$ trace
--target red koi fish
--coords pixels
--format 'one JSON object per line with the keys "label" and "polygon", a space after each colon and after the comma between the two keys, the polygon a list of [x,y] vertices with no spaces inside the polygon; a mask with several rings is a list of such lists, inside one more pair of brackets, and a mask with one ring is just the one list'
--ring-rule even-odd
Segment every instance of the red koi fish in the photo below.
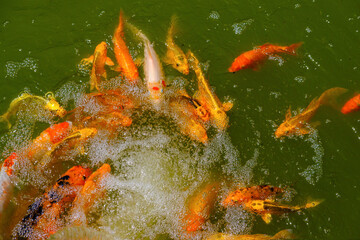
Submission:
{"label": "red koi fish", "polygon": [[61,216],[71,205],[85,183],[86,179],[90,176],[91,172],[90,169],[79,166],[75,166],[70,169],[57,180],[55,185],[51,188],[41,197],[36,200],[28,209],[27,214],[15,228],[13,232],[15,238],[38,239],[46,239],[60,229],[64,227],[65,224]]}
{"label": "red koi fish", "polygon": [[295,50],[303,44],[304,43],[300,42],[296,43],[289,46],[279,46],[267,43],[252,50],[243,53],[234,60],[231,66],[228,70],[230,72],[235,72],[244,69],[250,68],[254,70],[258,70],[258,64],[266,60],[270,56],[276,56],[277,53],[285,53],[289,54],[294,55],[296,54]]}
{"label": "red koi fish", "polygon": [[122,12],[120,12],[119,20],[119,24],[117,28],[115,30],[113,38],[114,50],[115,56],[119,66],[116,70],[123,73],[123,74],[128,81],[132,83],[136,83],[139,79],[139,75],[138,70],[131,56],[124,40],[123,23],[123,21]]}
{"label": "red koi fish", "polygon": [[359,111],[360,109],[360,94],[358,94],[352,98],[345,103],[341,110],[341,111],[343,114],[347,114],[352,112]]}

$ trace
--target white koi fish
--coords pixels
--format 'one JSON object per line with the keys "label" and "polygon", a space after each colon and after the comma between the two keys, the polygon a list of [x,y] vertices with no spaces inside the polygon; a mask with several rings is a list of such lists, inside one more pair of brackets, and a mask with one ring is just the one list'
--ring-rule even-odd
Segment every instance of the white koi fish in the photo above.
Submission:
{"label": "white koi fish", "polygon": [[161,64],[159,59],[150,41],[141,31],[131,24],[128,23],[130,28],[144,43],[144,70],[145,78],[148,90],[149,90],[152,101],[156,104],[160,103],[162,96],[163,90],[165,86],[164,76]]}

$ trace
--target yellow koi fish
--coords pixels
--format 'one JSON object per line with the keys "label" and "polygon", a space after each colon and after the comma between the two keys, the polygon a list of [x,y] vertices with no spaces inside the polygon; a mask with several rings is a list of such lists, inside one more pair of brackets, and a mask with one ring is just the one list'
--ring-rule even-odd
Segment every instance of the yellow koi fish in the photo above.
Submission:
{"label": "yellow koi fish", "polygon": [[53,93],[49,92],[45,94],[45,98],[27,93],[23,93],[18,97],[16,98],[11,102],[7,112],[0,116],[0,120],[6,121],[9,129],[10,128],[11,128],[10,118],[18,112],[23,105],[29,102],[33,101],[38,102],[42,105],[44,109],[54,113],[56,115],[60,117],[64,117],[66,113],[66,110],[60,106],[60,104],[56,101]]}
{"label": "yellow koi fish", "polygon": [[166,85],[165,83],[165,79],[160,61],[150,41],[141,31],[131,24],[128,23],[130,29],[143,41],[144,45],[144,71],[147,87],[150,93],[150,97],[155,104],[159,104],[162,100],[163,90]]}
{"label": "yellow koi fish", "polygon": [[189,74],[189,66],[187,58],[185,54],[181,49],[180,47],[175,44],[173,37],[175,30],[175,24],[177,19],[175,15],[173,15],[171,19],[171,23],[169,28],[167,36],[166,41],[167,50],[166,57],[163,59],[165,63],[172,65],[173,68],[186,75]]}
{"label": "yellow koi fish", "polygon": [[279,232],[273,236],[271,236],[264,234],[241,235],[235,235],[220,233],[215,234],[210,236],[207,240],[262,240],[281,239],[295,239],[295,237],[291,230],[290,229],[286,229]]}
{"label": "yellow koi fish", "polygon": [[313,201],[301,206],[293,206],[285,205],[275,202],[271,200],[252,200],[245,203],[244,206],[245,209],[255,213],[259,214],[266,223],[270,223],[272,218],[272,214],[282,214],[290,212],[294,212],[314,207],[320,204],[323,201]]}
{"label": "yellow koi fish", "polygon": [[311,133],[313,131],[306,125],[314,115],[320,106],[325,105],[331,105],[334,99],[335,99],[342,94],[349,90],[340,87],[336,87],[327,90],[318,98],[314,98],[311,102],[306,109],[299,114],[295,116],[291,117],[291,109],[289,108],[285,117],[285,121],[281,124],[275,132],[276,139],[283,136],[298,135],[303,135]]}
{"label": "yellow koi fish", "polygon": [[211,88],[208,81],[206,80],[202,71],[198,60],[190,50],[188,56],[190,64],[190,68],[194,70],[198,80],[198,86],[199,90],[194,96],[200,103],[203,106],[209,111],[210,115],[210,120],[214,126],[221,130],[225,130],[228,126],[229,121],[228,117],[225,112],[230,110],[232,108],[233,104],[230,102],[222,104]]}

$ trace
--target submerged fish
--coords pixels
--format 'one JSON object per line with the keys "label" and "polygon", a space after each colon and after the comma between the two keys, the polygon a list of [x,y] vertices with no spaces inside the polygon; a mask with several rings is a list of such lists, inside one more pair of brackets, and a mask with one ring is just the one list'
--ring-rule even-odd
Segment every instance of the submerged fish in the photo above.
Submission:
{"label": "submerged fish", "polygon": [[11,128],[10,118],[18,112],[22,106],[23,106],[29,102],[39,102],[41,106],[42,105],[44,109],[54,113],[58,116],[60,117],[64,117],[66,113],[66,110],[60,106],[60,105],[55,99],[53,93],[49,92],[45,94],[45,98],[27,93],[23,93],[18,97],[16,98],[11,102],[7,112],[0,116],[0,120],[6,121],[8,128]]}
{"label": "submerged fish", "polygon": [[293,212],[314,207],[320,204],[323,201],[315,201],[304,204],[306,205],[298,206],[294,206],[284,205],[273,201],[267,200],[250,200],[244,204],[244,208],[249,211],[259,214],[266,223],[270,223],[272,218],[272,214],[278,214],[278,215],[290,212]]}
{"label": "submerged fish", "polygon": [[178,96],[171,99],[169,104],[171,111],[175,116],[175,119],[179,126],[182,133],[188,136],[193,140],[201,142],[205,144],[209,140],[207,135],[206,130],[203,125],[197,120],[198,118],[195,112],[196,111],[192,103],[187,99],[182,96]]}
{"label": "submerged fish", "polygon": [[234,60],[231,66],[228,70],[230,72],[234,72],[238,71],[242,69],[252,68],[253,70],[257,70],[258,68],[259,63],[260,63],[266,60],[270,56],[276,56],[277,53],[285,53],[293,55],[297,54],[295,53],[296,49],[302,45],[302,42],[298,42],[300,43],[296,43],[289,46],[279,46],[267,43],[252,50],[243,53]]}
{"label": "submerged fish", "polygon": [[80,166],[74,166],[65,173],[57,180],[55,185],[51,188],[41,197],[36,200],[28,209],[27,214],[16,227],[13,232],[15,238],[38,239],[45,239],[63,227],[64,227],[64,219],[61,217],[65,210],[69,208],[80,191],[91,172],[88,168],[84,168]]}
{"label": "submerged fish", "polygon": [[149,40],[141,31],[131,24],[129,24],[129,28],[139,37],[140,37],[144,44],[144,69],[145,79],[150,96],[154,104],[158,104],[162,101],[163,90],[166,85],[165,83],[165,79],[160,61],[152,45]]}
{"label": "submerged fish", "polygon": [[307,125],[316,112],[320,106],[325,105],[332,105],[334,100],[340,95],[348,91],[343,88],[337,87],[326,90],[319,98],[314,98],[311,102],[306,109],[297,115],[292,117],[291,114],[291,109],[289,108],[287,113],[285,117],[285,121],[279,126],[275,132],[275,136],[278,138],[283,136],[298,135],[302,135],[311,133],[313,131]]}
{"label": "submerged fish", "polygon": [[359,111],[360,109],[360,94],[358,94],[352,98],[345,103],[341,110],[341,111],[343,114],[347,114],[352,112]]}
{"label": "submerged fish", "polygon": [[90,90],[94,90],[95,89],[99,91],[99,85],[102,80],[107,78],[107,75],[105,69],[105,65],[107,58],[107,46],[106,42],[102,42],[96,46],[94,53],[93,64],[90,77]]}
{"label": "submerged fish", "polygon": [[136,83],[139,79],[139,75],[138,70],[131,56],[124,40],[123,25],[123,21],[122,12],[120,12],[119,21],[118,27],[115,30],[113,38],[114,50],[115,56],[119,66],[116,70],[123,73],[123,74],[128,81],[132,83]]}
{"label": "submerged fish", "polygon": [[241,235],[235,235],[220,233],[214,234],[207,238],[207,240],[262,240],[281,239],[295,239],[295,237],[293,233],[292,234],[292,230],[287,229],[279,232],[273,236],[271,236],[264,234]]}
{"label": "submerged fish", "polygon": [[82,225],[86,226],[86,216],[96,201],[100,199],[104,196],[106,190],[105,189],[103,183],[104,179],[110,174],[111,168],[109,164],[103,164],[100,168],[91,174],[86,181],[79,195],[74,200],[70,215],[70,220],[72,225]]}
{"label": "submerged fish", "polygon": [[225,112],[232,108],[233,104],[229,102],[227,103],[221,103],[220,101],[211,88],[208,81],[206,80],[202,71],[198,60],[190,50],[188,53],[189,58],[190,66],[195,72],[198,80],[198,92],[193,97],[198,100],[200,104],[206,108],[210,114],[210,120],[214,126],[221,130],[225,130],[228,126],[229,121],[228,117]]}
{"label": "submerged fish", "polygon": [[167,48],[166,57],[163,59],[165,63],[172,65],[173,68],[186,75],[189,74],[189,66],[188,62],[187,57],[185,54],[178,45],[175,44],[173,37],[175,30],[175,26],[177,18],[174,14],[171,19],[170,27],[169,27],[166,40],[166,44]]}
{"label": "submerged fish", "polygon": [[217,182],[214,182],[207,184],[194,194],[188,201],[187,207],[187,211],[184,218],[185,228],[186,232],[189,233],[196,231],[201,230],[204,224],[209,217],[214,207],[216,201],[218,190],[219,192],[220,184]]}
{"label": "submerged fish", "polygon": [[257,185],[259,186],[255,186],[243,188],[238,189],[229,193],[227,197],[223,200],[222,205],[225,207],[244,204],[246,202],[252,200],[266,200],[274,198],[275,196],[284,192],[284,189],[278,187],[274,187],[269,185]]}

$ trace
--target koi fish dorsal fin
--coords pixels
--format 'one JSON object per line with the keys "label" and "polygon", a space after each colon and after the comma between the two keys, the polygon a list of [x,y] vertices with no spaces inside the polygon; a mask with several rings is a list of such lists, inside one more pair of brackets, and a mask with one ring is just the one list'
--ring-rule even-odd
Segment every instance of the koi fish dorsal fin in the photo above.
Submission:
{"label": "koi fish dorsal fin", "polygon": [[269,239],[295,239],[295,235],[294,235],[292,230],[290,229],[285,229],[287,230],[283,230],[279,232]]}
{"label": "koi fish dorsal fin", "polygon": [[284,52],[291,55],[296,55],[296,51],[298,47],[299,48],[303,43],[304,42],[297,42],[299,43],[295,43],[289,46],[284,49]]}
{"label": "koi fish dorsal fin", "polygon": [[267,225],[268,224],[270,223],[272,219],[272,215],[269,213],[264,213],[266,214],[262,214],[261,217]]}
{"label": "koi fish dorsal fin", "polygon": [[336,108],[336,99],[341,95],[347,92],[348,90],[344,88],[339,87],[336,87],[329,89],[322,93],[322,94],[319,98],[319,104],[322,105],[328,105],[333,107]]}
{"label": "koi fish dorsal fin", "polygon": [[290,105],[287,111],[285,116],[285,120],[289,120],[292,116],[291,110],[291,106]]}

